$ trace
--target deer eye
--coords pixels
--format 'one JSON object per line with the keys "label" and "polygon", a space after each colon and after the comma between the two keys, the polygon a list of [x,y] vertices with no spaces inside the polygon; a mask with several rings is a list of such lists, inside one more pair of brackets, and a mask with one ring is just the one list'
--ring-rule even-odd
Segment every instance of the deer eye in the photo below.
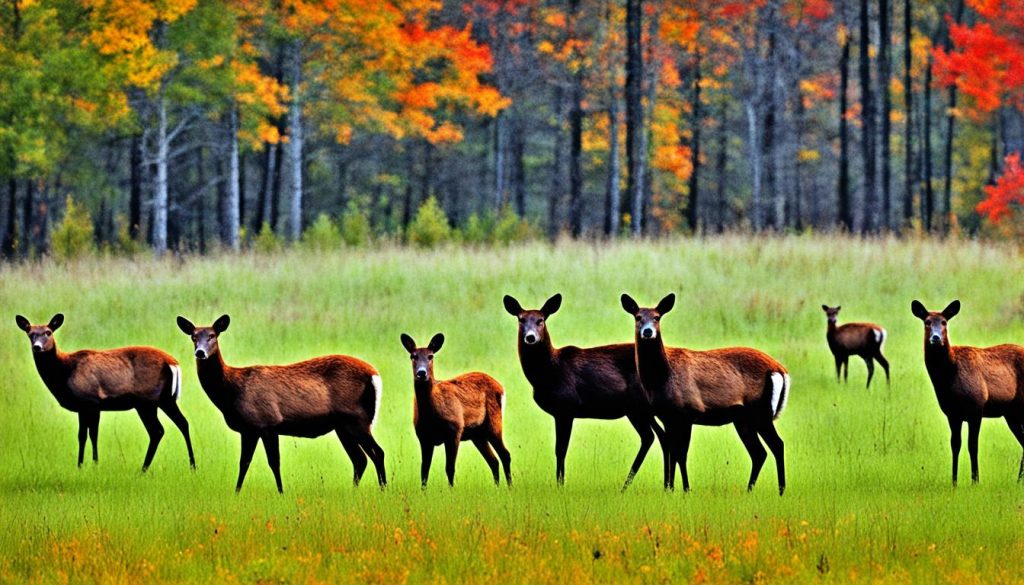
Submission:
{"label": "deer eye", "polygon": [[428,361],[432,361],[433,359],[433,355],[430,355],[427,357]]}
{"label": "deer eye", "polygon": [[519,317],[518,320],[521,324],[525,322],[525,318],[521,317]]}
{"label": "deer eye", "polygon": [[940,323],[941,323],[941,325],[945,326],[947,323],[947,321],[943,319]]}
{"label": "deer eye", "polygon": [[537,323],[539,327],[539,325],[543,325],[544,321],[544,319],[538,319]]}
{"label": "deer eye", "polygon": [[48,331],[43,334],[47,337],[49,337],[53,334],[49,331]]}
{"label": "deer eye", "polygon": [[653,320],[656,322],[659,322],[660,320],[660,316],[655,316]]}

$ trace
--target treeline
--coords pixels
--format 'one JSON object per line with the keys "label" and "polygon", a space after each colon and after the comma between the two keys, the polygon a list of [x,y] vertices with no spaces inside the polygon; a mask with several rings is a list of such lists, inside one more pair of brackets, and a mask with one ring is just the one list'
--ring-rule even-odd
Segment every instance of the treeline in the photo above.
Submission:
{"label": "treeline", "polygon": [[[379,236],[409,242],[418,211],[426,204],[453,237],[489,241],[545,235],[652,235],[683,231],[843,229],[866,234],[893,231],[1016,233],[1012,222],[1000,222],[1024,200],[1024,113],[1024,27],[1018,0],[790,0],[722,1],[609,0],[339,1],[190,0],[172,3],[131,0],[11,0],[0,5],[0,217],[0,250],[7,259],[50,252],[57,221],[76,234],[86,221],[97,244],[117,249],[205,251],[301,239],[310,229],[357,241]],[[64,214],[69,196],[80,208]]]}

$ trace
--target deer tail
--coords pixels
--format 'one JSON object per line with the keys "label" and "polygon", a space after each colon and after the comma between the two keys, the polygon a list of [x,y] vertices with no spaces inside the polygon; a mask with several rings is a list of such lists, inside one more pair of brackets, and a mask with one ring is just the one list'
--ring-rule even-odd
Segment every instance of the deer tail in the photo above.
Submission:
{"label": "deer tail", "polygon": [[788,373],[782,372],[771,372],[769,377],[771,385],[771,407],[773,420],[777,420],[781,415],[788,401],[790,384],[790,377]]}
{"label": "deer tail", "polygon": [[382,396],[382,381],[381,377],[378,373],[374,373],[370,380],[373,393],[373,401],[370,426],[371,430],[375,426],[379,412],[380,412]]}
{"label": "deer tail", "polygon": [[883,328],[877,328],[873,330],[874,337],[880,351],[886,340],[887,336],[887,331]]}
{"label": "deer tail", "polygon": [[171,398],[175,401],[179,401],[181,394],[181,370],[179,365],[175,364],[169,364],[169,367],[171,375]]}

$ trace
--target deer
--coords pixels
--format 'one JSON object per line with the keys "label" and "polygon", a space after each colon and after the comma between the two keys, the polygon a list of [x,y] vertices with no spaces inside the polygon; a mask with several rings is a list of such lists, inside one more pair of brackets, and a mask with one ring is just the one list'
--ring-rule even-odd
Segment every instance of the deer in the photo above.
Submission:
{"label": "deer", "polygon": [[675,307],[675,295],[670,293],[653,308],[641,308],[629,294],[621,295],[622,308],[635,318],[635,364],[644,387],[651,393],[653,409],[664,426],[670,459],[669,489],[675,488],[675,467],[679,468],[685,492],[690,490],[687,468],[687,457],[693,425],[716,426],[733,424],[751,459],[752,466],[747,489],[752,492],[767,456],[762,438],[776,460],[779,495],[785,492],[784,444],[774,425],[787,404],[791,379],[786,368],[767,354],[753,348],[733,347],[701,351],[665,346],[661,331],[661,318]]}
{"label": "deer", "polygon": [[[978,453],[978,439],[983,418],[1004,418],[1015,438],[1024,450],[1024,346],[1006,344],[983,348],[950,345],[947,323],[961,311],[960,300],[954,300],[940,312],[928,311],[920,301],[914,300],[911,305],[912,314],[924,323],[924,358],[926,368],[942,413],[947,417],[950,433],[950,446],[952,454],[952,485],[956,487],[958,480],[958,463],[963,422],[968,424],[968,449],[971,462],[972,483],[979,482]],[[1018,482],[1024,480],[1024,453],[1018,473]]]}
{"label": "deer", "polygon": [[165,432],[156,411],[162,410],[181,432],[186,444],[190,466],[194,471],[196,464],[190,437],[189,424],[178,405],[181,394],[181,368],[171,355],[153,347],[137,346],[105,350],[82,350],[66,354],[58,349],[54,335],[64,322],[64,314],[56,313],[46,325],[33,325],[24,316],[16,315],[17,327],[26,333],[31,343],[35,366],[44,384],[62,408],[78,414],[78,468],[83,466],[87,438],[92,441],[92,462],[98,463],[98,434],[101,411],[136,410],[149,436],[149,443],[141,471],[147,472]]}
{"label": "deer", "polygon": [[435,447],[443,444],[446,452],[446,470],[449,486],[454,486],[456,460],[461,440],[471,440],[484,458],[492,473],[495,485],[500,485],[499,457],[503,468],[507,485],[511,486],[511,456],[503,441],[503,414],[505,406],[505,392],[500,383],[492,377],[482,372],[467,373],[448,380],[436,380],[434,374],[434,357],[441,348],[445,339],[442,333],[434,335],[426,347],[418,347],[410,335],[402,333],[400,339],[412,362],[414,395],[414,429],[421,446],[421,485],[426,488]]}
{"label": "deer", "polygon": [[562,295],[556,294],[547,300],[539,310],[525,310],[513,296],[506,295],[503,300],[506,311],[518,320],[518,352],[523,373],[533,388],[533,398],[537,405],[555,420],[556,481],[559,486],[565,485],[565,461],[575,419],[582,418],[612,420],[626,417],[640,436],[641,444],[622,488],[627,490],[639,470],[656,436],[663,447],[664,433],[655,420],[651,410],[650,398],[642,386],[635,366],[633,344],[617,344],[586,348],[572,346],[554,347],[546,322],[561,307]]}
{"label": "deer", "polygon": [[874,372],[874,361],[877,360],[885,372],[887,385],[890,383],[889,363],[882,353],[882,349],[887,337],[887,329],[872,323],[848,323],[838,326],[837,319],[841,306],[831,307],[823,303],[822,308],[828,320],[826,339],[835,360],[837,383],[840,379],[840,370],[844,369],[844,380],[848,380],[848,357],[855,354],[863,359],[867,367],[868,372],[866,388],[869,388]]}
{"label": "deer", "polygon": [[240,435],[241,447],[236,493],[240,492],[256,448],[261,440],[279,493],[283,493],[280,465],[279,436],[315,438],[334,431],[353,465],[353,484],[358,486],[367,466],[367,457],[374,463],[380,488],[387,486],[384,453],[372,434],[381,403],[382,383],[378,371],[368,363],[350,356],[328,355],[288,365],[259,365],[244,367],[226,365],[219,346],[219,338],[229,327],[230,317],[222,314],[210,327],[198,327],[184,317],[177,317],[178,328],[192,339],[200,385],[216,408],[220,411],[228,427]]}

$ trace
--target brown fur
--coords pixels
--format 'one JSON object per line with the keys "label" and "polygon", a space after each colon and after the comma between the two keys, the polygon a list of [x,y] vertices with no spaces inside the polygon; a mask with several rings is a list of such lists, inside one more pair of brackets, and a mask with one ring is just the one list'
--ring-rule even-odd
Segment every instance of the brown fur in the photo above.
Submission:
{"label": "brown fur", "polygon": [[[760,439],[765,441],[776,460],[780,495],[785,489],[784,445],[774,426],[774,420],[780,415],[788,397],[788,372],[780,363],[763,352],[750,348],[738,347],[701,351],[665,347],[661,333],[660,320],[674,305],[674,295],[669,295],[655,308],[640,308],[632,298],[623,294],[622,307],[636,319],[636,365],[644,387],[651,394],[654,411],[664,424],[671,451],[669,487],[674,487],[675,466],[679,466],[685,490],[690,490],[686,463],[693,425],[718,425],[733,424],[752,460],[748,490],[754,486],[767,455]],[[779,394],[773,398],[773,375],[781,376]]]}
{"label": "brown fur", "polygon": [[83,350],[66,354],[57,348],[52,333],[63,324],[63,315],[58,314],[46,325],[30,325],[27,319],[18,315],[16,321],[32,342],[35,365],[44,383],[62,407],[79,415],[79,467],[83,464],[86,440],[91,438],[93,461],[98,461],[97,437],[101,411],[137,410],[151,440],[141,469],[146,472],[165,433],[157,415],[157,408],[162,409],[180,430],[186,441],[190,464],[194,468],[195,464],[188,423],[177,404],[172,369],[179,364],[172,356],[156,348],[137,346],[106,350]]}
{"label": "brown fur", "polygon": [[[649,396],[641,384],[635,365],[633,344],[620,344],[586,348],[570,346],[554,349],[545,320],[561,306],[561,295],[552,296],[540,310],[524,310],[516,299],[506,295],[504,301],[506,311],[519,319],[518,350],[523,373],[533,387],[535,403],[556,420],[556,477],[560,486],[564,483],[565,461],[574,420],[578,418],[614,419],[626,417],[640,436],[641,444],[622,489],[627,488],[640,468],[656,436],[661,444],[665,434],[654,419]],[[535,331],[539,338],[529,344],[525,337]],[[668,457],[665,453],[666,487]]]}
{"label": "brown fur", "polygon": [[866,387],[869,388],[874,372],[874,361],[877,360],[882,365],[888,385],[890,379],[889,372],[889,364],[882,351],[886,333],[884,328],[874,323],[849,323],[837,326],[837,316],[841,307],[830,307],[821,305],[828,318],[826,339],[835,361],[837,382],[840,378],[840,371],[843,370],[843,380],[848,380],[848,364],[849,356],[854,355],[861,357],[867,366],[868,374]]}
{"label": "brown fur", "polygon": [[421,447],[421,484],[426,487],[434,448],[444,444],[446,452],[446,473],[450,485],[454,485],[455,464],[460,441],[471,440],[481,453],[491,470],[495,484],[500,484],[498,457],[504,469],[507,484],[511,485],[510,454],[503,441],[504,388],[493,377],[481,372],[467,373],[448,380],[435,380],[432,359],[443,343],[443,335],[435,335],[427,347],[417,348],[411,337],[403,333],[402,341],[411,358],[414,372],[414,428]]}
{"label": "brown fur", "polygon": [[[961,430],[964,422],[968,423],[968,450],[970,455],[973,481],[978,482],[978,439],[982,418],[1004,418],[1017,441],[1024,449],[1024,347],[1008,344],[985,348],[965,346],[952,346],[949,341],[947,324],[960,310],[959,301],[954,301],[943,312],[928,312],[919,301],[912,302],[912,312],[925,324],[925,364],[941,410],[947,418],[951,434],[950,442],[952,454],[952,484],[956,485],[958,477],[958,461],[961,444]],[[1017,477],[1019,482],[1024,478],[1024,454]]]}
{"label": "brown fur", "polygon": [[228,426],[241,435],[242,447],[236,491],[240,490],[258,442],[262,440],[279,491],[283,491],[280,474],[279,435],[312,438],[334,431],[354,465],[354,483],[358,484],[367,465],[367,455],[373,461],[381,487],[386,485],[383,451],[373,438],[371,428],[376,413],[377,399],[374,377],[379,375],[376,369],[364,361],[349,356],[329,355],[285,366],[230,367],[225,363],[219,349],[218,337],[229,326],[227,316],[223,316],[210,327],[196,327],[182,317],[178,318],[179,327],[191,337],[196,348],[197,366],[200,383],[207,395],[223,415]]}

